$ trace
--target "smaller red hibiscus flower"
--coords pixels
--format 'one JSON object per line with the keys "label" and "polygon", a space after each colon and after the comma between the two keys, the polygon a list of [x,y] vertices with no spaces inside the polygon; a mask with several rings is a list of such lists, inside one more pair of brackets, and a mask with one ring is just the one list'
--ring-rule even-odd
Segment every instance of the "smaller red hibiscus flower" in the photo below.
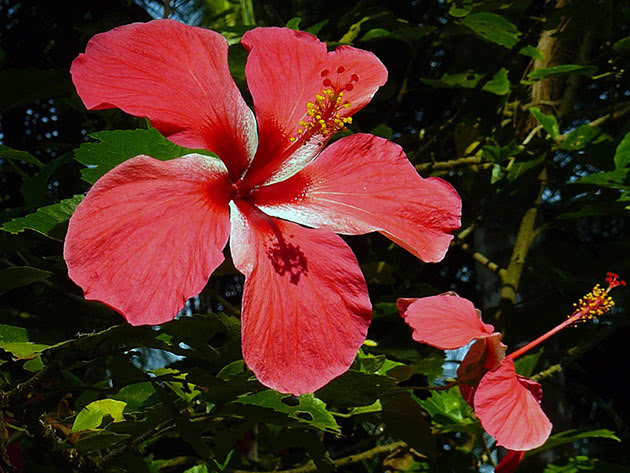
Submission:
{"label": "smaller red hibiscus flower", "polygon": [[496,473],[509,473],[515,470],[526,451],[541,446],[549,437],[552,425],[540,406],[542,391],[540,384],[516,373],[513,360],[564,328],[575,323],[597,317],[607,312],[615,304],[608,293],[614,287],[626,284],[613,273],[607,273],[608,289],[603,289],[598,285],[576,304],[576,308],[566,321],[520,349],[506,356],[506,347],[501,341],[502,335],[494,331],[494,326],[482,322],[479,312],[471,302],[451,292],[435,296],[416,299],[399,299],[397,303],[401,315],[414,330],[412,336],[414,340],[443,350],[460,348],[475,340],[459,367],[457,372],[460,391],[463,397],[473,408],[485,431],[495,437],[497,444],[511,450],[495,469]]}

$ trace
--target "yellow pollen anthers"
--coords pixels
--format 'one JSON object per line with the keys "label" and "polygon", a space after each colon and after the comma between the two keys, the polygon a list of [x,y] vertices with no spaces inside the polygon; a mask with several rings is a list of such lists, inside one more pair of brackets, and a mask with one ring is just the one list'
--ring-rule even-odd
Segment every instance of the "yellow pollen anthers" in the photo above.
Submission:
{"label": "yellow pollen anthers", "polygon": [[606,282],[608,283],[608,288],[604,289],[598,284],[594,287],[592,291],[585,295],[578,303],[574,304],[575,310],[569,318],[577,317],[576,322],[581,322],[594,319],[605,314],[614,306],[614,302],[609,293],[612,289],[618,286],[626,286],[625,280],[620,280],[618,274],[607,272]]}
{"label": "yellow pollen anthers", "polygon": [[614,306],[614,302],[612,298],[608,293],[608,290],[603,289],[598,283],[592,291],[587,294],[574,305],[576,312],[584,312],[577,322],[592,320],[605,314]]}
{"label": "yellow pollen anthers", "polygon": [[341,66],[337,68],[336,78],[333,83],[328,70],[321,71],[322,83],[324,87],[315,97],[314,101],[306,103],[306,113],[304,119],[299,122],[300,128],[296,130],[296,135],[289,138],[291,142],[309,138],[314,135],[319,134],[326,136],[330,136],[340,130],[344,130],[352,121],[351,117],[342,114],[351,107],[351,103],[344,99],[344,91],[351,91],[354,87],[353,82],[358,82],[359,78],[357,74],[350,74],[350,80],[345,83],[341,78],[346,69]]}

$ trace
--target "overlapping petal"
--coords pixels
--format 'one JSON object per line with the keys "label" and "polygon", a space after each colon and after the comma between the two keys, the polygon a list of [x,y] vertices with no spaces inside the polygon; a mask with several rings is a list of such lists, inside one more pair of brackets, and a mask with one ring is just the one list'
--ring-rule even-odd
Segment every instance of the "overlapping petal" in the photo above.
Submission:
{"label": "overlapping petal", "polygon": [[525,454],[525,451],[518,451],[510,450],[495,468],[494,473],[510,473],[514,472],[522,460]]}
{"label": "overlapping petal", "polygon": [[327,230],[307,229],[298,225],[269,217],[244,201],[230,203],[232,227],[230,246],[235,266],[246,276],[242,310],[242,343],[244,360],[262,383],[279,391],[300,394],[314,391],[345,371],[353,361],[359,347],[365,338],[371,315],[371,309],[366,284],[355,257],[341,238]]}
{"label": "overlapping petal", "polygon": [[135,157],[118,166],[97,181],[73,214],[65,241],[64,254],[70,276],[84,291],[86,299],[98,300],[117,310],[133,325],[158,324],[171,320],[184,305],[186,300],[202,291],[212,271],[224,260],[222,250],[228,240],[229,224],[227,170],[221,161],[200,155],[190,155],[170,161],[159,161],[146,156]]}
{"label": "overlapping petal", "polygon": [[365,106],[387,79],[387,70],[373,53],[345,46],[328,53],[325,44],[309,33],[295,31],[284,28],[256,28],[243,35],[242,43],[249,52],[246,68],[248,85],[253,97],[258,125],[260,143],[255,159],[246,177],[249,186],[277,181],[292,175],[314,157],[331,136],[317,135],[307,142],[292,142],[289,138],[298,136],[299,122],[306,118],[308,101],[314,103],[317,95],[327,88],[344,89],[344,101],[350,104],[342,110],[342,116],[350,116]]}
{"label": "overlapping petal", "polygon": [[182,146],[209,150],[217,154],[227,165],[234,180],[242,175],[255,151],[257,142],[255,118],[246,105],[230,74],[227,59],[227,42],[221,35],[209,30],[188,26],[172,20],[157,20],[152,22],[126,25],[95,36],[88,42],[86,52],[73,61],[71,71],[76,90],[88,109],[119,108],[130,114],[149,118],[154,126],[172,141]]}
{"label": "overlapping petal", "polygon": [[461,200],[453,188],[440,178],[421,178],[406,157],[400,146],[382,138],[366,134],[356,134],[337,141],[327,148],[301,171],[285,181],[262,187],[253,191],[253,202],[267,213],[312,227],[327,228],[337,233],[348,234],[362,234],[375,231],[379,231],[426,262],[440,261],[444,256],[453,237],[449,233],[460,227]]}
{"label": "overlapping petal", "polygon": [[517,377],[513,361],[509,358],[505,358],[497,368],[487,373],[481,380],[474,396],[474,405],[475,413],[480,420],[485,431],[496,438],[497,444],[511,450],[523,451],[539,447],[547,440],[552,428],[551,423],[539,405],[539,401],[530,389],[533,382],[529,381],[526,385]]}
{"label": "overlapping petal", "polygon": [[502,343],[502,335],[499,333],[492,333],[491,335],[480,338],[471,346],[458,368],[457,373],[458,380],[464,383],[471,384],[477,384],[486,372],[497,367],[504,358],[507,349],[506,345]]}
{"label": "overlapping petal", "polygon": [[485,337],[493,334],[493,326],[482,322],[478,312],[470,301],[451,292],[439,295],[415,299],[401,314],[407,324],[414,329],[412,336],[415,341],[427,344],[443,350],[449,350],[459,348],[466,345],[474,339]]}

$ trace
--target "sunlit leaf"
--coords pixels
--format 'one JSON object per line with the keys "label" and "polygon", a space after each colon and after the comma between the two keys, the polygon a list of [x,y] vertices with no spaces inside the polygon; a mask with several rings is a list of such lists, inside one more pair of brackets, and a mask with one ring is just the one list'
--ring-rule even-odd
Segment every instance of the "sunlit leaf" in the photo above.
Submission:
{"label": "sunlit leaf", "polygon": [[272,409],[277,412],[284,414],[307,425],[311,425],[321,430],[329,431],[339,433],[340,429],[332,414],[326,408],[326,404],[312,394],[308,394],[297,397],[281,393],[271,390],[267,390],[262,392],[240,398],[235,401],[238,403],[252,405]]}
{"label": "sunlit leaf", "polygon": [[519,50],[519,53],[523,55],[531,57],[538,60],[544,60],[545,58],[543,53],[539,50],[533,46],[529,45],[525,46]]}
{"label": "sunlit leaf", "polygon": [[105,416],[111,416],[114,422],[120,422],[124,421],[123,411],[127,403],[112,399],[105,399],[92,402],[83,408],[76,417],[72,428],[72,432],[95,429],[101,426]]}
{"label": "sunlit leaf", "polygon": [[21,327],[17,327],[8,325],[0,324],[0,349],[4,350],[10,353],[17,359],[32,359],[39,353],[50,347],[50,345],[29,342],[27,330]]}
{"label": "sunlit leaf", "polygon": [[529,110],[534,117],[543,127],[546,132],[550,135],[552,139],[556,139],[559,135],[559,127],[558,123],[556,119],[553,115],[549,114],[550,115],[545,114],[537,107],[530,107]]}
{"label": "sunlit leaf", "polygon": [[168,160],[183,156],[187,154],[196,153],[211,155],[208,151],[183,148],[171,142],[165,138],[154,128],[146,129],[103,131],[88,135],[98,142],[83,143],[75,152],[75,159],[88,167],[81,171],[83,179],[92,185],[96,180],[119,164],[138,155],[146,155],[159,160]]}
{"label": "sunlit leaf", "polygon": [[441,423],[460,423],[465,422],[471,417],[472,409],[461,396],[457,388],[453,388],[443,391],[431,391],[431,396],[426,399],[417,401],[427,411],[436,422]]}
{"label": "sunlit leaf", "polygon": [[509,94],[510,92],[510,82],[508,78],[508,72],[506,68],[501,68],[493,77],[493,78],[482,87],[482,90],[492,93],[499,96]]}
{"label": "sunlit leaf", "polygon": [[301,18],[299,17],[294,17],[287,22],[286,27],[295,30],[299,30],[299,26],[301,22]]}

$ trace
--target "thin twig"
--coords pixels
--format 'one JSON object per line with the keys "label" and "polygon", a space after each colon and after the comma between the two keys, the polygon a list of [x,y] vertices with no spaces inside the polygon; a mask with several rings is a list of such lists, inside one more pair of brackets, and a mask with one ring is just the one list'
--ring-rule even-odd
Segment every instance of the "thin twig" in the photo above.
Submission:
{"label": "thin twig", "polygon": [[453,160],[439,162],[421,163],[415,166],[418,171],[441,169],[448,169],[460,166],[474,165],[483,164],[483,160],[481,156],[474,156],[470,157],[464,157]]}
{"label": "thin twig", "polygon": [[[387,444],[381,445],[357,454],[343,457],[333,461],[337,468],[347,465],[353,464],[386,453],[390,453],[396,450],[407,447],[407,443],[400,441]],[[310,462],[300,467],[283,470],[275,470],[271,472],[262,472],[265,473],[308,473],[317,471],[317,467],[314,462],[310,461]],[[231,473],[261,473],[247,470],[227,470]]]}

